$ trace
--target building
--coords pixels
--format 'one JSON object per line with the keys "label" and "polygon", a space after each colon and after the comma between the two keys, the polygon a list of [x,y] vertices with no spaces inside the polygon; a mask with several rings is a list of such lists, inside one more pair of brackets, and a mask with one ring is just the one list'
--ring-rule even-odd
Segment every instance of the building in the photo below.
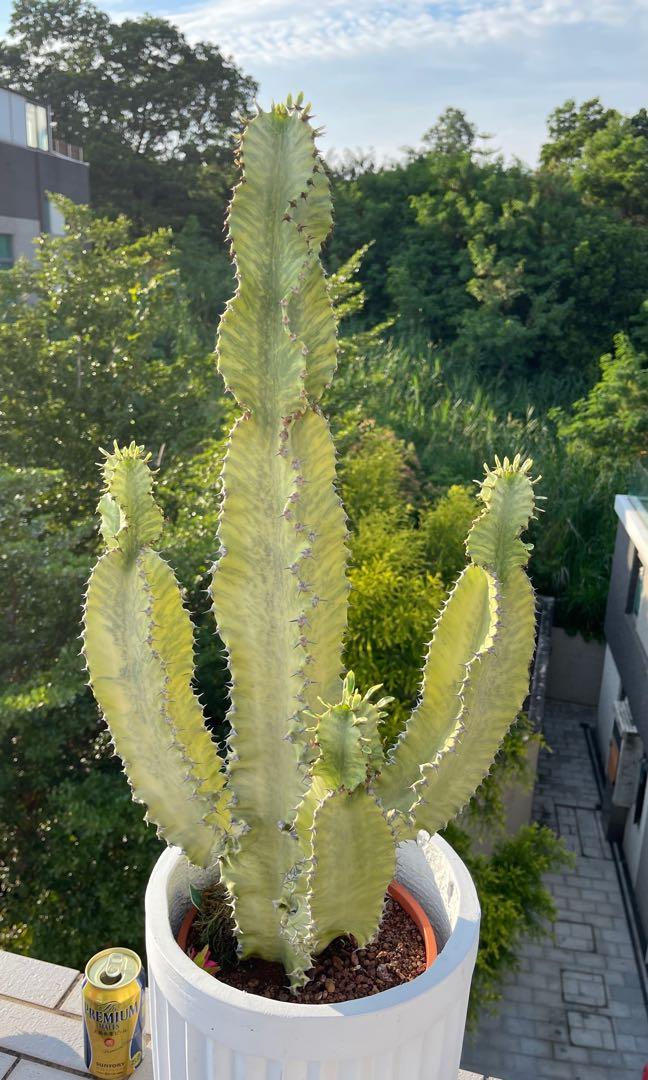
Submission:
{"label": "building", "polygon": [[618,525],[605,622],[606,649],[598,712],[599,746],[606,772],[605,816],[609,838],[617,841],[622,850],[644,936],[648,938],[648,564],[648,498],[637,495],[618,495],[615,502]]}
{"label": "building", "polygon": [[0,268],[10,268],[19,256],[33,257],[33,241],[42,232],[61,233],[63,225],[62,215],[49,199],[49,194],[62,194],[77,203],[87,203],[89,199],[89,166],[84,162],[81,149],[53,138],[50,112],[48,108],[8,89],[0,89]]}

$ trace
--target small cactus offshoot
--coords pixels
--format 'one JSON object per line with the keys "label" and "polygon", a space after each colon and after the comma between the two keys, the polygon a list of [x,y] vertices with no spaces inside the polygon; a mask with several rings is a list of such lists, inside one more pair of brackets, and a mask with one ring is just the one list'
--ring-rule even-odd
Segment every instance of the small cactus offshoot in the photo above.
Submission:
{"label": "small cactus offshoot", "polygon": [[342,650],[348,603],[346,520],[335,486],[335,449],[319,402],[336,365],[336,324],[319,255],[333,218],[328,180],[301,97],[260,113],[245,126],[240,147],[241,178],[231,202],[228,221],[238,287],[222,318],[218,338],[219,370],[243,410],[231,433],[222,471],[223,499],[219,524],[220,555],[213,569],[211,592],[216,623],[226,649],[231,677],[230,731],[225,758],[218,756],[193,687],[193,631],[174,573],[158,553],[163,516],[154,501],[147,454],[135,444],[107,453],[103,468],[105,490],[99,505],[105,549],[89,580],[84,613],[84,647],[92,686],[137,799],[166,841],[183,849],[193,864],[216,867],[232,906],[239,955],[283,962],[293,989],[305,983],[312,958],[340,934],[352,934],[362,947],[376,934],[395,864],[396,844],[423,828],[433,833],[460,811],[488,772],[503,737],[524,701],[534,640],[534,596],[524,569],[530,550],[520,537],[535,509],[529,461],[497,459],[480,486],[482,510],[467,539],[468,566],[460,575],[432,632],[418,703],[395,747],[384,755],[378,724],[389,702],[376,687],[357,690],[352,673],[342,676]]}

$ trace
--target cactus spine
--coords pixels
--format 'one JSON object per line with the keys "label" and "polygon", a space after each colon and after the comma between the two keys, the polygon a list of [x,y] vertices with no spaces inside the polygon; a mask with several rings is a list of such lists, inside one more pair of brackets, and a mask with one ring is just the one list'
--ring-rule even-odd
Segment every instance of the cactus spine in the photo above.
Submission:
{"label": "cactus spine", "polygon": [[218,341],[219,369],[243,410],[231,433],[222,471],[223,495],[219,528],[220,551],[211,584],[214,614],[228,655],[231,677],[230,732],[225,762],[216,753],[192,688],[192,629],[173,573],[155,550],[163,519],[153,500],[146,454],[134,445],[106,455],[100,512],[106,549],[91,575],[85,604],[84,637],[90,680],[128,774],[135,798],[145,803],[162,836],[202,867],[217,863],[232,900],[240,953],[283,962],[294,988],[305,982],[312,957],[342,932],[366,943],[376,931],[395,862],[395,844],[421,827],[434,831],[460,810],[488,771],[501,740],[525,698],[534,634],[534,597],[523,568],[529,553],[520,536],[534,510],[530,462],[499,460],[480,486],[483,509],[467,540],[468,562],[436,624],[426,661],[420,701],[394,750],[385,759],[377,729],[388,698],[375,701],[376,687],[361,695],[350,673],[342,682],[341,658],[347,603],[345,515],[335,489],[335,453],[329,429],[317,403],[335,371],[336,327],[318,254],[332,224],[329,186],[301,98],[260,113],[245,127],[240,148],[242,175],[230,205],[229,230],[237,274],[237,289],[222,318]]}

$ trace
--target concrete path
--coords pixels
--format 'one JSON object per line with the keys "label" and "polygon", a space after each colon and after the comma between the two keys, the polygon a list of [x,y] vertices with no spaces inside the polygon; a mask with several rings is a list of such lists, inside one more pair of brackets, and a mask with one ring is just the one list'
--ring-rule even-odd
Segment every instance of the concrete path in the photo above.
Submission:
{"label": "concrete path", "polygon": [[545,737],[553,752],[541,752],[533,808],[534,819],[555,829],[577,855],[575,869],[546,877],[558,910],[552,938],[540,943],[525,943],[520,952],[520,970],[507,980],[498,1014],[481,1019],[477,1030],[466,1040],[462,1064],[466,1068],[476,1067],[506,1080],[642,1080],[643,1067],[648,1063],[648,1020],[615,866],[601,827],[598,791],[582,724],[594,725],[594,711],[569,704],[548,701],[545,717]]}

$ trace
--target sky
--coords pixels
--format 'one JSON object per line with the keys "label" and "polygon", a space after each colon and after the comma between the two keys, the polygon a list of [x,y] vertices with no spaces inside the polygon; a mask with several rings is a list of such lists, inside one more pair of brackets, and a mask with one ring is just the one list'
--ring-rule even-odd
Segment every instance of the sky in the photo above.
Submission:
{"label": "sky", "polygon": [[[648,0],[408,0],[376,2],[366,0],[175,0],[99,0],[99,5],[116,18],[151,13],[167,16],[192,39],[216,42],[260,83],[260,105],[285,98],[288,92],[304,91],[325,131],[321,144],[328,155],[347,149],[373,151],[379,160],[395,157],[402,146],[415,146],[443,109],[450,105],[462,108],[481,131],[493,135],[490,146],[534,164],[544,135],[547,114],[570,96],[580,101],[597,95],[608,105],[629,113],[648,103]],[[0,0],[0,13],[8,15],[9,0]]]}

